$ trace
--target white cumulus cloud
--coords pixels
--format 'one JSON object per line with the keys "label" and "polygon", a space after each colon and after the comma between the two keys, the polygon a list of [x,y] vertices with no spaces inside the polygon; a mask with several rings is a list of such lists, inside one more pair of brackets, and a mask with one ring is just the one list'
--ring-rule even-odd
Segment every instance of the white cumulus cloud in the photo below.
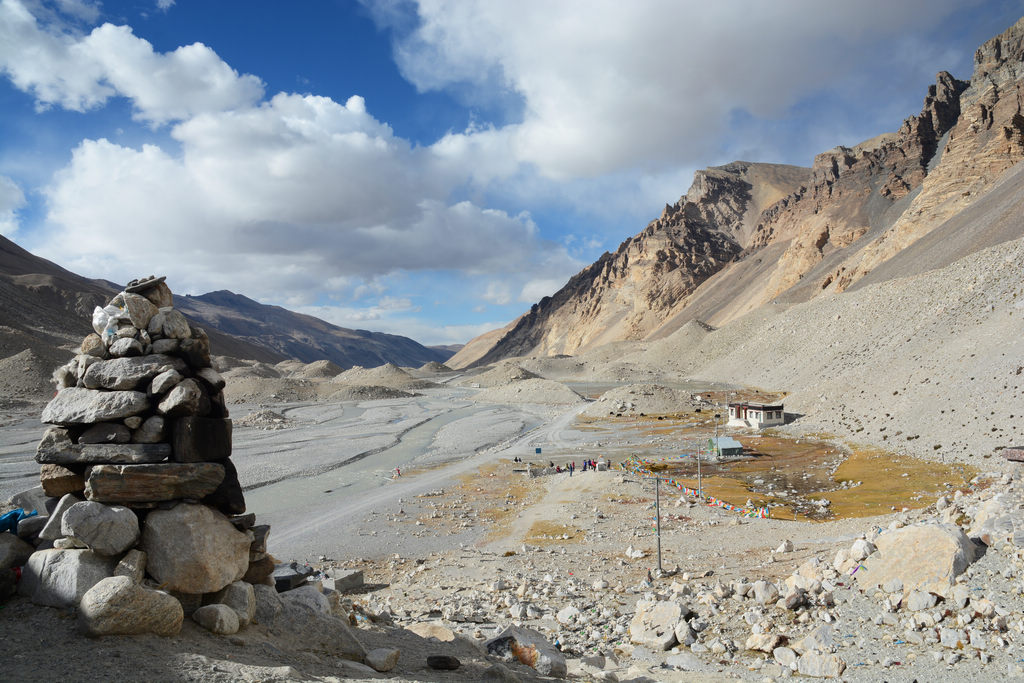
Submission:
{"label": "white cumulus cloud", "polygon": [[221,60],[212,49],[200,43],[184,46],[170,53],[156,53],[149,42],[134,35],[130,27],[104,24],[82,36],[51,26],[41,26],[34,15],[19,0],[1,0],[0,5],[0,70],[6,73],[16,87],[33,95],[40,108],[56,105],[78,112],[96,108],[115,95],[131,99],[137,119],[157,124],[184,119],[203,112],[216,111],[253,104],[263,96],[263,83],[253,75],[241,75]]}
{"label": "white cumulus cloud", "polygon": [[151,144],[135,149],[104,140],[84,140],[74,151],[70,164],[56,175],[48,194],[50,219],[56,229],[41,251],[65,263],[112,279],[133,277],[132,264],[149,263],[144,269],[179,274],[199,288],[234,288],[259,296],[295,297],[295,292],[320,290],[333,279],[357,276],[366,280],[398,271],[455,270],[462,272],[505,274],[517,281],[541,269],[567,277],[579,267],[564,248],[541,238],[531,217],[447,199],[457,180],[430,149],[414,147],[366,112],[362,98],[352,97],[344,106],[324,97],[281,94],[257,106],[199,115],[174,127],[171,134],[183,147],[178,155]]}
{"label": "white cumulus cloud", "polygon": [[[375,10],[379,20],[397,29],[396,56],[406,76],[422,90],[468,88],[476,92],[519,95],[523,106],[521,120],[500,129],[520,161],[536,165],[545,175],[558,178],[595,176],[620,169],[704,162],[720,153],[724,134],[737,112],[764,119],[781,116],[804,97],[841,80],[852,71],[873,64],[897,72],[916,66],[885,57],[904,33],[925,30],[964,5],[956,0],[869,0],[823,5],[809,0],[780,0],[776,2],[710,2],[591,0],[495,2],[488,0],[415,0],[416,28],[404,31],[394,3]],[[473,148],[473,143],[449,139],[448,147]],[[943,46],[916,45],[918,49],[941,51]],[[501,146],[491,138],[483,146]]]}
{"label": "white cumulus cloud", "polygon": [[17,233],[19,226],[17,211],[25,206],[26,202],[24,194],[20,187],[11,179],[5,176],[0,176],[0,235],[10,238]]}

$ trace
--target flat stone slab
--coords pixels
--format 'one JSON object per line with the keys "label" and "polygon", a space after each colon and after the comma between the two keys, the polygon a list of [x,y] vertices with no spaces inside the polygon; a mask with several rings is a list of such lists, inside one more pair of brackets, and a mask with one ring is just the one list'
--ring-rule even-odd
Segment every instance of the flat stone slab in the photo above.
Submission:
{"label": "flat stone slab", "polygon": [[158,375],[170,368],[182,373],[186,368],[185,362],[178,358],[161,354],[152,354],[143,356],[116,358],[109,360],[96,362],[90,365],[83,378],[86,388],[93,389],[126,390],[143,387]]}
{"label": "flat stone slab", "polygon": [[145,412],[149,407],[149,401],[144,393],[136,391],[104,391],[75,387],[61,389],[42,411],[41,421],[45,423],[64,425],[82,425],[121,419]]}
{"label": "flat stone slab", "polygon": [[171,454],[171,445],[166,443],[146,444],[73,444],[66,429],[54,427],[47,430],[37,447],[35,459],[38,463],[63,465],[76,464],[143,464],[158,463],[168,458]]}
{"label": "flat stone slab", "polygon": [[1024,447],[1010,447],[1002,449],[1002,454],[1005,459],[1016,462],[1024,462]]}
{"label": "flat stone slab", "polygon": [[214,491],[224,478],[224,467],[215,463],[162,463],[137,465],[97,465],[87,469],[85,495],[88,500],[111,503],[138,503],[182,499],[201,499]]}
{"label": "flat stone slab", "polygon": [[328,571],[328,579],[331,583],[330,587],[339,592],[342,593],[362,588],[364,584],[364,575],[362,570],[354,569],[345,569],[333,568]]}

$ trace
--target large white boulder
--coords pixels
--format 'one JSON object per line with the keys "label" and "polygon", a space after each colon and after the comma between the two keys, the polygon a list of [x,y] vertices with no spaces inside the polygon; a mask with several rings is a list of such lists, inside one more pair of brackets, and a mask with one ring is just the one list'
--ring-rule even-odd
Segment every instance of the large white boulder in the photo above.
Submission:
{"label": "large white boulder", "polygon": [[79,605],[79,624],[88,635],[132,635],[150,633],[162,636],[172,636],[179,633],[183,619],[183,610],[180,602],[172,596],[164,592],[145,588],[126,576],[114,576],[103,579],[84,594]]}
{"label": "large white boulder", "polygon": [[153,510],[146,518],[143,528],[141,547],[147,554],[147,572],[169,590],[195,594],[216,592],[243,577],[249,565],[250,536],[237,530],[223,514],[203,505],[182,503],[169,510]]}
{"label": "large white boulder", "polygon": [[881,534],[876,540],[877,551],[863,562],[863,568],[853,575],[861,586],[881,586],[893,579],[900,579],[905,595],[915,590],[934,593],[948,598],[955,580],[975,558],[976,550],[973,543],[958,526],[947,524],[926,524],[901,528]]}
{"label": "large white boulder", "polygon": [[68,508],[61,521],[61,531],[64,536],[75,538],[99,554],[107,556],[119,555],[136,544],[140,534],[138,519],[135,513],[127,507],[112,505],[91,501],[84,501],[75,504]]}
{"label": "large white boulder", "polygon": [[670,649],[677,641],[675,631],[677,624],[684,619],[688,611],[680,603],[671,601],[642,601],[637,601],[635,614],[629,625],[629,636],[632,643],[645,646],[657,651],[664,651]]}
{"label": "large white boulder", "polygon": [[19,592],[28,597],[36,604],[57,607],[75,607],[88,590],[105,578],[110,577],[116,564],[116,559],[102,556],[90,550],[76,549],[49,549],[34,552],[23,569]]}

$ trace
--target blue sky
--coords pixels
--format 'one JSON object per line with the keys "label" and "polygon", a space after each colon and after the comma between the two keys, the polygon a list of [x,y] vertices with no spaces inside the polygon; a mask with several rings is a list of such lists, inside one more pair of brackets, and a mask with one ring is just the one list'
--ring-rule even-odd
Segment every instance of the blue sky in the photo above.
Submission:
{"label": "blue sky", "polygon": [[324,318],[340,325],[404,334],[425,343],[458,343],[508,322],[607,250],[613,250],[686,192],[695,169],[738,159],[810,165],[815,153],[897,129],[903,118],[917,112],[937,70],[969,79],[974,49],[1024,15],[1024,2],[965,0],[835,3],[801,1],[694,3],[672,0],[559,2],[483,0],[409,0],[312,2],[0,0],[0,234],[82,275],[122,282],[147,273],[165,274],[178,294],[227,289]]}

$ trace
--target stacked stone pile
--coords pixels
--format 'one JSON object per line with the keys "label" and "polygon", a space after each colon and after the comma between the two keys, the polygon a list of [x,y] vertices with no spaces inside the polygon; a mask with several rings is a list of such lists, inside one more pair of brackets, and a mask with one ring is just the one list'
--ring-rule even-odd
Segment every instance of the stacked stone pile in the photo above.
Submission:
{"label": "stacked stone pile", "polygon": [[50,425],[37,448],[41,488],[16,496],[14,503],[41,513],[19,524],[19,551],[27,556],[18,590],[38,604],[78,608],[84,630],[92,634],[151,632],[167,636],[178,632],[185,615],[223,612],[218,608],[196,612],[204,603],[229,606],[236,615],[234,630],[250,621],[256,604],[253,584],[273,583],[274,559],[265,551],[269,526],[256,526],[254,515],[246,515],[242,490],[230,459],[232,426],[222,393],[225,383],[211,365],[208,337],[173,308],[173,295],[161,276],[133,281],[103,309],[97,308],[93,320],[94,333],[85,338],[76,357],[53,373],[58,392],[42,412],[42,421]]}

